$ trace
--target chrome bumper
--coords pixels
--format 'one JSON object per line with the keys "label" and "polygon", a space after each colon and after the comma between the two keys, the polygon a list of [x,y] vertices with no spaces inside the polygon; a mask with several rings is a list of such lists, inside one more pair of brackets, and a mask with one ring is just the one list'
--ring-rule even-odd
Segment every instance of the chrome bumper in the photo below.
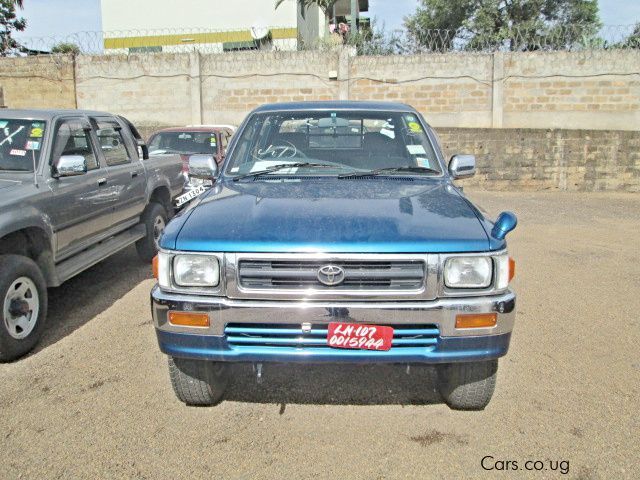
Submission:
{"label": "chrome bumper", "polygon": [[[354,302],[316,301],[312,302],[294,301],[234,300],[222,297],[186,295],[162,292],[156,284],[151,293],[153,318],[156,329],[163,332],[195,334],[203,336],[224,336],[225,325],[229,323],[271,323],[286,324],[346,322],[393,325],[412,324],[436,324],[442,337],[489,336],[511,333],[515,317],[515,294],[510,291],[500,295],[492,296],[438,299],[434,301]],[[167,315],[168,310],[207,312],[210,318],[210,328],[194,328],[173,326],[168,322]],[[461,313],[490,313],[497,312],[497,325],[491,328],[455,329],[455,316]]]}

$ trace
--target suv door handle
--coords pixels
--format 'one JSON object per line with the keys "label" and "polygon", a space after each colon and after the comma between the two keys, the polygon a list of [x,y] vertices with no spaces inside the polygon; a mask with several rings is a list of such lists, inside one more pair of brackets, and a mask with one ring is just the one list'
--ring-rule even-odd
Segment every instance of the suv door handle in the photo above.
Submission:
{"label": "suv door handle", "polygon": [[107,183],[107,179],[105,178],[101,178],[97,180],[97,182],[98,186],[102,186],[106,184]]}
{"label": "suv door handle", "polygon": [[139,172],[135,171],[133,172],[131,172],[131,177],[134,178],[138,176],[139,174]]}

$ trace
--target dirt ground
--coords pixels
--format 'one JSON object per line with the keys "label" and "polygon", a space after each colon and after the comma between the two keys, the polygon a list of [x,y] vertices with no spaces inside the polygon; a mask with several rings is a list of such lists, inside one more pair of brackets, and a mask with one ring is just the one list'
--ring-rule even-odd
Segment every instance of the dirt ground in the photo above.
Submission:
{"label": "dirt ground", "polygon": [[[168,380],[166,359],[158,350],[149,312],[150,268],[140,264],[131,248],[83,273],[60,288],[50,290],[50,319],[42,345],[29,357],[0,367],[0,478],[239,478],[578,478],[583,479],[640,478],[640,324],[640,194],[509,193],[471,192],[470,196],[494,215],[505,208],[517,212],[521,224],[510,237],[510,251],[517,261],[518,316],[509,354],[501,360],[496,394],[485,412],[451,412],[436,396],[431,368],[412,368],[408,376],[404,366],[265,366],[263,384],[257,385],[250,366],[234,367],[234,381],[223,403],[213,408],[188,408],[175,399]],[[543,471],[525,471],[525,461],[542,461]],[[568,462],[568,473],[562,474],[558,462]]]}

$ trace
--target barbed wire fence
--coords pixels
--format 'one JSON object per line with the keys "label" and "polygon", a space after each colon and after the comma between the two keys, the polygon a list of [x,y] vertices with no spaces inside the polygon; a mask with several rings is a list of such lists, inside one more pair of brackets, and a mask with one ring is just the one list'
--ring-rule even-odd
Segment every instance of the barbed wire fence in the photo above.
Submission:
{"label": "barbed wire fence", "polygon": [[358,55],[408,55],[424,53],[474,53],[544,51],[583,51],[630,49],[640,49],[640,27],[636,25],[611,25],[603,27],[594,35],[582,24],[551,27],[543,31],[515,26],[491,35],[479,36],[463,29],[455,30],[425,30],[412,34],[405,30],[387,30],[374,28],[354,35],[331,34],[322,38],[304,39],[297,35],[294,27],[271,27],[263,37],[256,39],[251,30],[160,29],[154,30],[88,31],[62,36],[36,37],[20,36],[15,39],[17,45],[0,45],[0,55],[12,57],[74,54],[72,55],[113,55],[198,52],[206,54],[250,50],[285,51],[327,51],[346,45],[355,47]]}

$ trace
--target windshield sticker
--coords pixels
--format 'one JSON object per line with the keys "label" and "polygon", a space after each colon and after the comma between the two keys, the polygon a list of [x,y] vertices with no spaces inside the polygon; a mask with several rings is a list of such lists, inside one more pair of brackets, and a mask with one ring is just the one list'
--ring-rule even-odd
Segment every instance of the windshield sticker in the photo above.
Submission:
{"label": "windshield sticker", "polygon": [[419,123],[415,122],[410,122],[406,125],[409,127],[410,131],[416,133],[420,133],[422,132],[422,128]]}
{"label": "windshield sticker", "polygon": [[411,115],[405,115],[405,120],[408,122],[415,122],[416,119],[415,116]]}
{"label": "windshield sticker", "polygon": [[24,156],[26,155],[26,151],[24,150],[17,149],[13,149],[10,151],[10,155],[15,156]]}
{"label": "windshield sticker", "polygon": [[424,158],[420,157],[421,158],[416,158],[417,166],[427,168],[432,168],[431,165],[430,161],[428,158]]}
{"label": "windshield sticker", "polygon": [[8,122],[8,121],[4,120],[6,121],[0,121],[0,129],[5,128],[7,126]]}
{"label": "windshield sticker", "polygon": [[410,154],[413,155],[422,155],[426,154],[426,151],[423,145],[407,145],[407,149]]}
{"label": "windshield sticker", "polygon": [[218,145],[217,144],[216,137],[214,136],[210,138],[210,146],[214,147]]}
{"label": "windshield sticker", "polygon": [[38,141],[27,141],[25,148],[27,150],[39,150],[40,148],[40,142]]}
{"label": "windshield sticker", "polygon": [[235,172],[239,171],[240,168],[238,167],[234,167],[232,168],[231,168],[230,172],[232,173],[236,173]]}
{"label": "windshield sticker", "polygon": [[33,138],[41,138],[43,135],[43,129],[39,127],[36,127],[32,128],[29,136]]}

